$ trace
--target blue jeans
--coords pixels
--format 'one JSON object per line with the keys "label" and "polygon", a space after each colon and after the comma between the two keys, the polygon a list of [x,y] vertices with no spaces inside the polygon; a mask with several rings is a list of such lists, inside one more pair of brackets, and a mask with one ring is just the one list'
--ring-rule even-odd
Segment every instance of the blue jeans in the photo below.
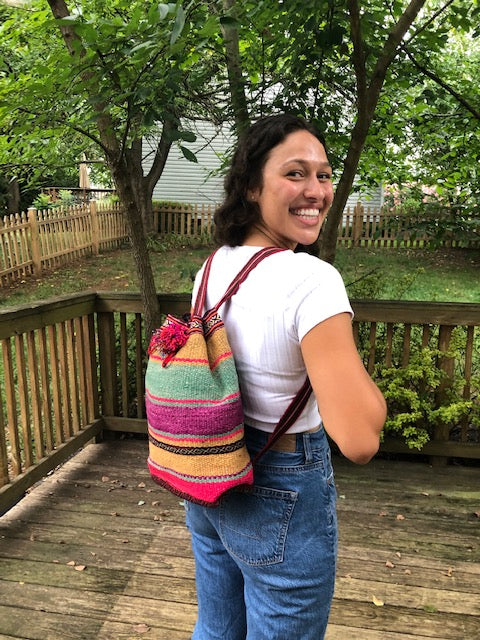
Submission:
{"label": "blue jeans", "polygon": [[[323,430],[312,433],[296,435],[296,452],[268,451],[255,467],[255,485],[253,493],[230,492],[216,508],[203,507],[186,501],[186,521],[192,537],[192,546],[195,558],[198,616],[192,640],[323,640],[327,624],[334,587],[337,547],[336,494],[328,442]],[[251,455],[262,448],[268,435],[263,432],[246,427],[246,441]]]}

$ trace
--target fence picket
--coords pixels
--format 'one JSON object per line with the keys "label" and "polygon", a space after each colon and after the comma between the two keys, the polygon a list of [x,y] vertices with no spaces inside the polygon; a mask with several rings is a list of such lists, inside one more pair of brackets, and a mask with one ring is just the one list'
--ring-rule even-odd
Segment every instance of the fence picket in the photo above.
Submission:
{"label": "fence picket", "polygon": [[43,427],[45,442],[45,449],[48,454],[54,449],[53,427],[52,423],[51,406],[52,406],[51,399],[50,379],[48,366],[47,343],[47,339],[45,327],[41,327],[38,333],[39,362],[41,387],[42,391],[41,396],[42,402]]}
{"label": "fence picket", "polygon": [[27,334],[27,355],[28,371],[30,387],[30,399],[33,428],[33,440],[35,447],[35,458],[39,459],[43,457],[45,452],[44,438],[42,424],[41,399],[40,381],[38,370],[38,352],[36,347],[35,332],[30,330]]}
{"label": "fence picket", "polygon": [[14,373],[12,347],[10,337],[2,340],[3,361],[5,388],[5,393],[7,413],[8,437],[10,448],[12,470],[14,475],[19,475],[22,471],[21,453],[22,449],[20,442],[18,424],[18,416],[16,398],[16,389]]}
{"label": "fence picket", "polygon": [[1,390],[0,391],[0,487],[6,485],[9,481],[8,458],[8,454],[5,425],[3,404]]}
{"label": "fence picket", "polygon": [[63,431],[63,420],[60,379],[59,370],[59,354],[57,336],[57,330],[56,325],[50,325],[47,329],[47,334],[48,338],[47,342],[50,361],[51,384],[53,400],[53,411],[55,440],[58,445],[64,442]]}
{"label": "fence picket", "polygon": [[26,469],[33,464],[34,459],[32,445],[32,436],[30,423],[29,406],[29,396],[27,378],[27,374],[24,343],[24,335],[20,334],[15,336],[14,340],[15,346],[17,374],[19,393],[20,415],[21,430],[23,438],[24,464]]}

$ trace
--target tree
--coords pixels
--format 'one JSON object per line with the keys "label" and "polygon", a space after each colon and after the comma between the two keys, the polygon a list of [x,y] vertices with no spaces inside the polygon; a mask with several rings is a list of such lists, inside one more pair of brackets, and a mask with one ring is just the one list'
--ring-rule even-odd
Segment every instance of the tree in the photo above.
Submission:
{"label": "tree", "polygon": [[[480,92],[475,77],[480,64],[480,43],[467,23],[465,31],[445,25],[443,30],[444,48],[448,53],[422,51],[418,46],[414,55],[406,45],[399,65],[394,68],[395,85],[392,81],[380,101],[378,117],[372,128],[377,143],[374,149],[382,167],[369,158],[370,170],[377,175],[381,172],[388,182],[396,184],[401,188],[422,188],[431,194],[430,199],[454,210],[457,217],[463,210],[471,216],[479,216],[480,186],[478,171],[478,162],[480,158]],[[402,82],[402,77],[407,78],[419,71],[420,75],[418,83]],[[463,19],[460,13],[456,20]],[[386,153],[389,161],[385,162]]]}
{"label": "tree", "polygon": [[[112,0],[107,3],[96,0],[82,0],[71,13],[64,0],[48,0],[48,10],[42,3],[34,1],[20,15],[12,10],[0,29],[4,45],[15,51],[18,58],[14,70],[3,67],[0,97],[0,122],[7,122],[11,136],[42,134],[47,126],[58,133],[67,130],[76,132],[95,144],[101,151],[109,168],[128,223],[133,254],[137,268],[144,307],[147,335],[159,324],[160,315],[145,237],[151,227],[153,189],[161,174],[171,145],[178,142],[187,158],[195,159],[184,143],[194,141],[194,135],[183,127],[181,122],[200,117],[219,118],[218,89],[215,84],[218,62],[208,40],[221,30],[218,17],[209,15],[207,3],[190,3],[185,10],[181,3],[159,4],[155,2]],[[148,135],[157,137],[155,156],[150,171],[144,176],[142,164],[142,138]],[[35,42],[28,36],[36,33]]]}
{"label": "tree", "polygon": [[[338,227],[357,172],[366,175],[370,166],[374,167],[379,154],[387,163],[389,159],[385,144],[384,125],[393,126],[376,107],[385,107],[385,95],[390,97],[389,108],[395,112],[398,130],[404,129],[409,113],[399,99],[397,84],[423,85],[425,68],[409,66],[405,76],[405,47],[407,43],[409,52],[445,57],[445,36],[453,26],[467,32],[475,22],[478,7],[462,0],[440,2],[432,0],[413,0],[409,3],[395,2],[389,4],[373,1],[359,4],[356,0],[337,2],[313,0],[291,1],[274,5],[266,1],[255,3],[237,3],[244,75],[250,81],[246,90],[250,105],[258,105],[262,114],[277,110],[294,111],[315,121],[326,134],[334,164],[344,164],[337,183],[334,201],[323,230],[320,249],[322,257],[330,261],[334,260]],[[406,148],[408,142],[397,137],[397,144]],[[361,155],[366,161],[360,166]]]}

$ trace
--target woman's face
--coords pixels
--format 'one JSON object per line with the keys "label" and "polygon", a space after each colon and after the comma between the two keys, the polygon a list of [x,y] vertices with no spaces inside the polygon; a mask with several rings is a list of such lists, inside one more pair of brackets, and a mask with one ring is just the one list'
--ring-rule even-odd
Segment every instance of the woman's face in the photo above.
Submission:
{"label": "woman's face", "polygon": [[271,150],[264,166],[262,176],[262,187],[251,191],[248,197],[259,205],[262,223],[251,231],[245,244],[265,244],[265,236],[276,244],[293,249],[298,244],[309,245],[316,241],[323,221],[333,200],[333,189],[331,179],[331,169],[324,147],[316,137],[307,131],[299,130],[290,134],[279,144]]}

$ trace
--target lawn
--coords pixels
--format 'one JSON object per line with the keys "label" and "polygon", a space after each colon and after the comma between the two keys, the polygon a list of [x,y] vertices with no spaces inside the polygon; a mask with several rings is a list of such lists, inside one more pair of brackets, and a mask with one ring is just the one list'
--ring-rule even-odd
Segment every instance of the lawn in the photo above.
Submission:
{"label": "lawn", "polygon": [[[480,303],[480,250],[442,250],[339,248],[335,264],[344,278],[350,298],[366,298]],[[95,257],[83,259],[58,269],[40,279],[29,278],[20,283],[0,289],[0,307],[4,308],[77,292],[92,290],[115,291],[137,291],[138,287],[132,253],[128,247]],[[206,247],[200,247],[183,244],[178,239],[174,242],[157,243],[152,246],[151,260],[158,292],[190,292],[195,274],[210,249]]]}

